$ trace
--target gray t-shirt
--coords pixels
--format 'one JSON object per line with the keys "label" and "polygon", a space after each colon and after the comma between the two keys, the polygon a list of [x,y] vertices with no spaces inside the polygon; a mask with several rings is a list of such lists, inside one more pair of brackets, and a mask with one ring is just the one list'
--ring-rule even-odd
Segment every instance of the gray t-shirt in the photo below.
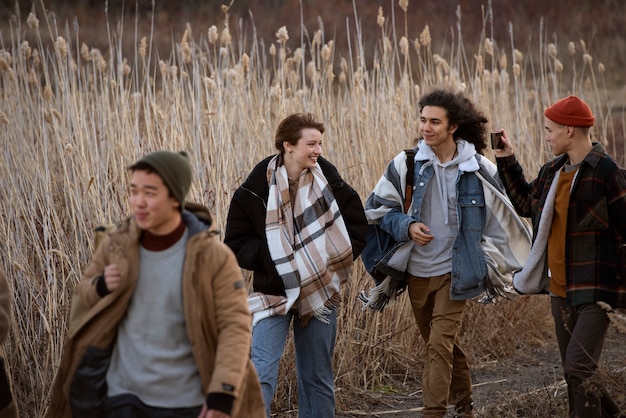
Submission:
{"label": "gray t-shirt", "polygon": [[428,226],[434,238],[428,245],[421,246],[414,243],[407,270],[410,274],[417,277],[430,277],[442,275],[451,271],[452,261],[452,250],[458,231],[456,184],[458,176],[458,162],[453,160],[442,164],[437,161],[433,165],[435,172],[427,187],[420,212],[421,222]]}
{"label": "gray t-shirt", "polygon": [[197,407],[205,402],[201,380],[192,352],[190,341],[187,334],[182,295],[182,275],[188,231],[187,229],[180,240],[171,247],[163,251],[149,251],[142,247],[140,251],[140,263],[137,287],[130,302],[125,316],[118,326],[118,336],[107,375],[108,397],[123,394],[134,394],[149,406],[165,408]]}

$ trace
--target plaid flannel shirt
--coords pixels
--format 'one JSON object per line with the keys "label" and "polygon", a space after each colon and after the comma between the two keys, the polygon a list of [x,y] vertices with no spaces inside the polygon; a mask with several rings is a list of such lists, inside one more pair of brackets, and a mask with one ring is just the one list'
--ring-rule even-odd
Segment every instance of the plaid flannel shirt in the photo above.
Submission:
{"label": "plaid flannel shirt", "polygon": [[[574,306],[601,301],[608,303],[613,307],[626,307],[626,280],[620,272],[620,253],[626,237],[626,170],[618,165],[605,151],[601,144],[595,143],[592,150],[584,159],[572,184],[568,211],[565,251],[567,302]],[[562,155],[545,164],[540,170],[537,178],[530,183],[526,182],[522,169],[514,156],[497,159],[498,170],[505,187],[518,214],[532,219],[534,238],[538,235],[539,221],[550,186],[556,172],[564,166],[568,159],[567,155]]]}

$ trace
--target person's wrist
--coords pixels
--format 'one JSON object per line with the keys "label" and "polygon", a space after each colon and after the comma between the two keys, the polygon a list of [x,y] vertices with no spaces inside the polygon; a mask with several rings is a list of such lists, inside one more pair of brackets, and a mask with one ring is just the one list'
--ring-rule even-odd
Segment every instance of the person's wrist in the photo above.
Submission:
{"label": "person's wrist", "polygon": [[98,296],[103,297],[109,294],[110,292],[107,287],[104,275],[102,274],[96,277],[96,291],[98,295]]}
{"label": "person's wrist", "polygon": [[232,410],[232,406],[234,402],[234,397],[228,394],[222,393],[212,393],[207,396],[206,401],[206,405],[208,409],[217,410],[226,414],[230,415]]}

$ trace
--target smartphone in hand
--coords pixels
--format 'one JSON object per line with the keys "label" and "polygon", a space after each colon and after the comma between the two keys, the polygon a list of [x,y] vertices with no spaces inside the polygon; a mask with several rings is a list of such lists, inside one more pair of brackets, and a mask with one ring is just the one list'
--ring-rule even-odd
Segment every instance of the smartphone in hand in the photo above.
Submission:
{"label": "smartphone in hand", "polygon": [[491,143],[492,149],[502,149],[504,148],[503,144],[501,140],[503,133],[501,132],[492,132],[491,135]]}

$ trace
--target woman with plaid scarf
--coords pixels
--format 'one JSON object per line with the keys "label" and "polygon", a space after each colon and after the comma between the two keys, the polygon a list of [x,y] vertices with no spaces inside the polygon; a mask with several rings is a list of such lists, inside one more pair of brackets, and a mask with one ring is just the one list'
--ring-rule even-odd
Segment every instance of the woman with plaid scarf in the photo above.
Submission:
{"label": "woman with plaid scarf", "polygon": [[322,135],[326,128],[310,114],[295,113],[285,118],[278,126],[274,144],[280,152],[261,161],[236,191],[230,204],[224,241],[235,253],[241,267],[254,272],[253,290],[248,299],[253,318],[252,359],[259,374],[268,416],[277,384],[279,367],[292,319],[297,368],[299,417],[333,417],[335,408],[332,361],[337,322],[336,309],[341,300],[341,285],[348,280],[353,262],[359,255],[365,244],[367,224],[362,203],[356,191],[342,179],[335,167],[321,156]]}

